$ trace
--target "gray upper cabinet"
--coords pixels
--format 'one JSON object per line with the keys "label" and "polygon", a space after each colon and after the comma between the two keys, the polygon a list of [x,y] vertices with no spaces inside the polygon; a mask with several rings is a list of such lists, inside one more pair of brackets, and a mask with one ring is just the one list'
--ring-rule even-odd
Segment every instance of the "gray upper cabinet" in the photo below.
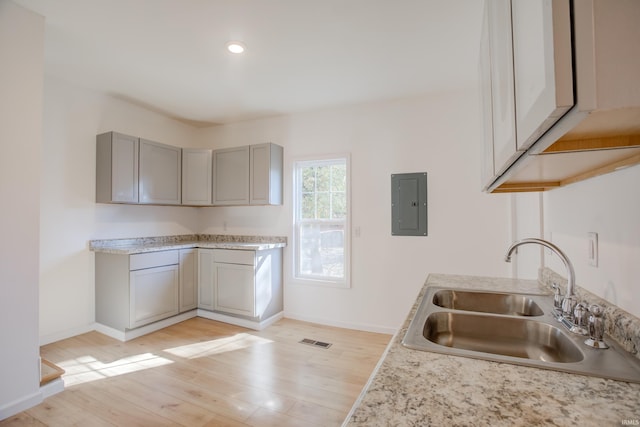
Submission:
{"label": "gray upper cabinet", "polygon": [[139,203],[144,204],[154,204],[177,205],[181,204],[181,170],[182,166],[181,153],[181,148],[176,147],[146,140],[140,138],[139,183]]}
{"label": "gray upper cabinet", "polygon": [[270,143],[250,145],[250,204],[255,205],[278,205],[282,204],[283,169],[283,147]]}
{"label": "gray upper cabinet", "polygon": [[108,132],[97,136],[96,163],[96,202],[104,203],[204,206],[227,205],[282,205],[283,189],[283,147],[268,143],[217,150],[188,148],[184,149],[114,132]]}
{"label": "gray upper cabinet", "polygon": [[249,146],[243,146],[241,147],[217,150],[213,151],[213,205],[245,205],[249,204],[249,170],[250,166],[249,155]]}
{"label": "gray upper cabinet", "polygon": [[212,150],[208,149],[185,149],[182,150],[182,204],[193,206],[208,206],[212,204]]}
{"label": "gray upper cabinet", "polygon": [[270,143],[259,144],[213,151],[213,205],[277,205],[282,204],[283,164],[283,147]]}
{"label": "gray upper cabinet", "polygon": [[138,156],[139,138],[114,132],[108,132],[96,136],[96,159],[96,203],[138,203],[138,177]]}

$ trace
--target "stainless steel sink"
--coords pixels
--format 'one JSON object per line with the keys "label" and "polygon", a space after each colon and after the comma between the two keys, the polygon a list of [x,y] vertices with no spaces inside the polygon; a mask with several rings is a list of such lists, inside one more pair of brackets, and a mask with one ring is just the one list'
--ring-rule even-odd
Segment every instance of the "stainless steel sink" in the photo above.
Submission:
{"label": "stainless steel sink", "polygon": [[562,363],[578,362],[584,359],[582,352],[559,328],[545,323],[517,318],[478,315],[448,312],[437,312],[429,315],[424,325],[423,336],[430,341],[443,346],[515,357]]}
{"label": "stainless steel sink", "polygon": [[570,333],[552,316],[553,304],[551,295],[541,295],[470,290],[438,287],[428,287],[402,342],[404,346],[412,349],[541,368],[631,382],[640,383],[640,361],[622,349],[609,336],[604,337],[610,349],[594,349],[583,344],[587,337]]}
{"label": "stainless steel sink", "polygon": [[433,297],[433,303],[440,307],[458,310],[522,316],[540,316],[544,314],[540,307],[536,304],[532,298],[526,295],[494,292],[486,292],[448,289],[436,292]]}

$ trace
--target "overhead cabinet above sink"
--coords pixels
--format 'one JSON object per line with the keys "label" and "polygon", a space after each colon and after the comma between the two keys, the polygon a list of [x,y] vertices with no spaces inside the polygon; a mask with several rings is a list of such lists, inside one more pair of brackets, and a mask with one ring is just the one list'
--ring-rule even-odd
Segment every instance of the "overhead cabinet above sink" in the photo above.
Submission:
{"label": "overhead cabinet above sink", "polygon": [[636,53],[640,40],[640,3],[635,0],[497,0],[487,2],[481,42],[480,74],[482,83],[483,113],[485,125],[482,189],[491,192],[538,191],[554,188],[640,162],[640,58]]}

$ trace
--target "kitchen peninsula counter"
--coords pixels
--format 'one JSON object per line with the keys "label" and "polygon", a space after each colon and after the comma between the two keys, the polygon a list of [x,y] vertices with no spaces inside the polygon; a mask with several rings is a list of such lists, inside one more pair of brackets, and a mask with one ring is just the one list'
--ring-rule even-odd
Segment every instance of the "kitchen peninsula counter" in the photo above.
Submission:
{"label": "kitchen peninsula counter", "polygon": [[536,281],[432,274],[428,278],[404,324],[392,340],[364,390],[344,423],[349,426],[433,426],[466,425],[517,426],[548,425],[571,426],[640,425],[640,385],[618,381],[535,368],[447,355],[405,348],[401,342],[427,288],[433,286],[533,293],[549,293],[549,288]]}
{"label": "kitchen peninsula counter", "polygon": [[133,254],[169,250],[196,248],[219,249],[250,250],[254,251],[281,248],[286,247],[287,237],[273,236],[248,236],[226,235],[201,235],[185,235],[120,239],[92,240],[88,243],[90,250],[95,252],[115,254]]}

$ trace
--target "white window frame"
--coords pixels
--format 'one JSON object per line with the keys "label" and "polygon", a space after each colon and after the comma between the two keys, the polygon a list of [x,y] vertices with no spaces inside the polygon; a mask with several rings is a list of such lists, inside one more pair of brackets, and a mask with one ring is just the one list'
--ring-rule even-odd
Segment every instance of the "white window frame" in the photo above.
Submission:
{"label": "white window frame", "polygon": [[[293,250],[292,276],[295,283],[325,286],[343,288],[351,288],[351,235],[351,159],[349,153],[337,153],[339,154],[310,156],[296,159],[293,162]],[[300,199],[301,192],[299,188],[300,184],[298,174],[298,170],[300,166],[316,163],[319,164],[326,162],[330,162],[336,160],[340,160],[345,162],[346,168],[346,183],[345,187],[346,195],[346,213],[344,221],[339,221],[344,223],[344,278],[340,279],[333,278],[329,276],[312,276],[302,275],[298,273],[298,268],[300,257],[300,247],[299,243],[301,222],[299,221]]]}

